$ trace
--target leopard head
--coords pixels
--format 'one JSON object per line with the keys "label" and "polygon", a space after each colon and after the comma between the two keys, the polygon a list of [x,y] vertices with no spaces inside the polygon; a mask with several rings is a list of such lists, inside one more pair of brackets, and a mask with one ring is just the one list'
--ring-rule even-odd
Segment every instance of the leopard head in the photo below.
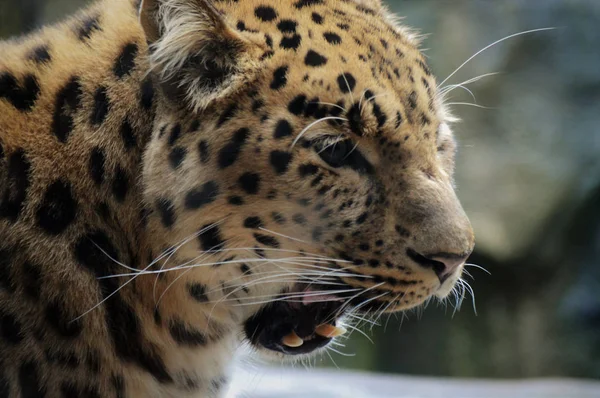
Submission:
{"label": "leopard head", "polygon": [[433,296],[443,298],[452,291],[474,246],[474,234],[453,188],[455,144],[435,80],[411,31],[398,25],[379,1],[286,0],[211,1],[207,0],[143,0],[140,19],[149,42],[151,73],[161,90],[153,137],[145,155],[143,180],[146,202],[153,210],[148,222],[157,246],[170,254],[161,266],[171,270],[163,282],[168,287],[179,277],[178,286],[195,286],[212,309],[211,316],[224,323],[233,318],[243,328],[246,337],[255,347],[286,354],[307,354],[327,344],[339,331],[345,315],[354,312],[400,311],[418,306]]}

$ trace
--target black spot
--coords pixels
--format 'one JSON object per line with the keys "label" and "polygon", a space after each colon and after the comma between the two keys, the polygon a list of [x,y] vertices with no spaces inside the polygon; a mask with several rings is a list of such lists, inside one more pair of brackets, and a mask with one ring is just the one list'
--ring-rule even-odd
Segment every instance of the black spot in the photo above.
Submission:
{"label": "black spot", "polygon": [[357,218],[355,222],[360,225],[360,224],[364,223],[364,222],[368,216],[368,214],[369,213],[365,212],[358,217]]}
{"label": "black spot", "polygon": [[207,204],[211,203],[215,201],[219,193],[219,188],[218,184],[214,181],[208,181],[201,186],[193,189],[186,194],[185,199],[185,208],[192,210],[197,209]]}
{"label": "black spot", "polygon": [[78,34],[78,38],[82,41],[89,39],[94,31],[101,30],[99,23],[99,16],[94,16],[86,19],[79,28],[77,34]]}
{"label": "black spot", "polygon": [[100,86],[96,91],[94,95],[94,103],[91,118],[91,123],[96,126],[101,125],[104,121],[108,113],[110,106],[109,100],[107,95],[107,91],[106,87]]}
{"label": "black spot", "polygon": [[290,152],[284,151],[275,150],[270,153],[270,162],[272,166],[277,174],[281,174],[285,173],[288,169],[292,158],[292,154]]}
{"label": "black spot", "polygon": [[422,60],[419,60],[417,61],[419,65],[424,72],[427,76],[431,76],[432,75],[432,71],[431,70]]}
{"label": "black spot", "polygon": [[22,327],[19,321],[15,317],[14,315],[0,312],[0,335],[4,341],[10,344],[17,344],[21,342],[23,338],[22,333]]}
{"label": "black spot", "polygon": [[294,5],[297,9],[301,9],[307,7],[311,7],[311,6],[323,4],[325,2],[322,0],[301,0],[294,3]]}
{"label": "black spot", "polygon": [[23,205],[27,196],[27,190],[29,186],[30,167],[30,163],[22,149],[19,149],[8,157],[8,177],[5,183],[5,189],[2,195],[0,203],[0,217],[8,219],[13,222],[19,217]]}
{"label": "black spot", "polygon": [[281,213],[277,212],[273,212],[272,211],[271,216],[276,223],[280,224],[280,225],[285,223],[286,221],[285,217]]}
{"label": "black spot", "polygon": [[337,26],[341,29],[345,31],[348,31],[350,28],[351,27],[347,24],[343,23],[338,23]]}
{"label": "black spot", "polygon": [[402,119],[402,115],[400,111],[397,111],[396,115],[395,128],[398,129],[402,123],[403,117]]}
{"label": "black spot", "polygon": [[197,132],[199,130],[200,126],[201,125],[199,120],[197,119],[195,119],[191,124],[189,127],[188,132],[193,133],[193,132]]}
{"label": "black spot", "polygon": [[317,165],[311,164],[304,164],[299,166],[298,170],[301,177],[305,177],[307,176],[314,175],[319,171],[319,167]]}
{"label": "black spot", "polygon": [[402,237],[404,238],[408,238],[411,236],[409,231],[405,228],[400,225],[395,225],[395,229],[398,234]]}
{"label": "black spot", "polygon": [[[42,279],[40,269],[40,267],[36,265],[29,261],[27,261],[22,265],[23,277],[23,288],[26,295],[35,300],[39,299],[40,295]],[[0,250],[0,256],[2,253]]]}
{"label": "black spot", "polygon": [[306,56],[304,61],[307,66],[316,67],[318,67],[326,64],[327,62],[327,58],[313,50],[309,50]]}
{"label": "black spot", "polygon": [[417,105],[417,93],[414,91],[413,91],[409,94],[408,99],[408,103],[411,109],[416,109]]}
{"label": "black spot", "polygon": [[41,385],[41,384],[38,366],[34,361],[25,361],[19,368],[18,379],[21,392],[21,398],[45,398],[46,394],[45,389]]}
{"label": "black spot", "polygon": [[380,106],[374,101],[373,100],[372,105],[373,113],[378,123],[378,127],[382,127],[385,123],[387,121],[387,117],[385,113],[381,110]]}
{"label": "black spot", "polygon": [[293,20],[287,19],[283,19],[285,20],[281,20],[277,25],[277,28],[283,33],[295,33],[297,25],[297,22]]}
{"label": "black spot", "polygon": [[223,147],[219,153],[219,157],[218,162],[220,168],[225,168],[231,166],[237,159],[241,151],[242,147],[248,138],[249,132],[248,128],[241,128],[234,133],[231,140],[228,144]]}
{"label": "black spot", "polygon": [[255,216],[251,217],[247,217],[244,221],[244,227],[246,228],[257,229],[263,227],[263,225],[262,220],[258,217]]}
{"label": "black spot", "polygon": [[230,196],[228,199],[228,203],[234,205],[239,206],[244,204],[243,198],[239,196]]}
{"label": "black spot", "polygon": [[325,32],[323,35],[325,39],[326,39],[328,43],[336,45],[341,44],[342,40],[340,36],[337,34],[333,32]]}
{"label": "black spot", "polygon": [[301,40],[301,36],[297,34],[292,35],[288,37],[289,36],[285,36],[281,39],[280,46],[281,48],[285,49],[298,50],[296,49],[300,46]]}
{"label": "black spot", "polygon": [[244,22],[242,21],[238,21],[236,25],[236,29],[237,29],[242,32],[248,30]]}
{"label": "black spot", "polygon": [[258,192],[260,184],[260,177],[258,174],[250,172],[246,172],[238,178],[238,182],[240,186],[246,193],[251,194],[255,194]]}
{"label": "black spot", "polygon": [[82,90],[81,86],[77,77],[71,77],[69,81],[58,93],[55,102],[55,106],[52,123],[52,130],[54,134],[60,142],[65,143],[67,140],[74,126],[73,116],[78,109],[80,105]]}
{"label": "black spot", "polygon": [[77,210],[77,203],[73,196],[71,186],[69,183],[59,180],[53,183],[47,188],[39,208],[36,213],[37,225],[50,235],[57,235],[61,233],[72,223],[75,218]]}
{"label": "black spot", "polygon": [[25,75],[23,81],[23,85],[21,86],[13,75],[7,72],[5,72],[0,75],[0,99],[3,98],[7,99],[14,107],[20,111],[30,111],[35,104],[40,92],[40,87],[37,79],[34,75],[30,74]]}
{"label": "black spot", "polygon": [[46,45],[40,45],[32,50],[27,57],[30,60],[38,64],[50,63],[51,59],[51,56],[49,52],[49,47]]}
{"label": "black spot", "polygon": [[321,15],[315,12],[314,11],[311,15],[312,21],[317,24],[323,24],[324,19],[323,18]]}
{"label": "black spot", "polygon": [[353,133],[359,136],[363,135],[364,126],[360,108],[358,103],[354,103],[347,113],[347,117],[350,129]]}
{"label": "black spot", "polygon": [[188,346],[192,347],[204,345],[206,344],[206,336],[200,332],[191,328],[186,325],[181,321],[177,320],[172,320],[169,326],[169,331],[173,339],[179,344]]}
{"label": "black spot", "polygon": [[264,101],[260,99],[257,99],[253,101],[252,106],[252,111],[255,113],[264,106]]}
{"label": "black spot", "polygon": [[70,339],[78,337],[81,333],[82,329],[82,324],[81,320],[74,320],[75,315],[68,313],[62,305],[56,301],[52,301],[46,306],[45,313],[45,318],[49,325],[61,336],[65,338],[70,338]]}
{"label": "black spot", "polygon": [[210,160],[210,155],[208,143],[206,140],[201,140],[198,144],[198,150],[201,162],[205,164]]}
{"label": "black spot", "polygon": [[283,119],[278,122],[274,131],[274,138],[279,139],[289,136],[293,135],[292,134],[293,129],[291,125],[287,120]]}
{"label": "black spot", "polygon": [[286,66],[281,66],[274,71],[273,76],[273,80],[271,81],[270,88],[274,90],[276,90],[280,89],[286,85],[287,83],[287,75],[288,67]]}
{"label": "black spot", "polygon": [[156,207],[160,216],[161,221],[164,227],[171,228],[175,221],[175,215],[173,203],[169,200],[165,198],[161,198],[156,201]]}
{"label": "black spot", "polygon": [[106,157],[104,151],[98,147],[94,147],[91,152],[88,166],[90,173],[92,179],[96,185],[100,185],[103,183],[105,175],[105,167]]}
{"label": "black spot", "polygon": [[118,202],[123,202],[125,199],[129,189],[129,178],[126,171],[119,165],[116,170],[112,185],[112,190],[113,194]]}
{"label": "black spot", "polygon": [[288,108],[289,112],[295,115],[299,115],[302,114],[307,104],[307,97],[304,95],[299,95],[292,99],[288,105]]}
{"label": "black spot", "polygon": [[265,61],[263,60],[268,59],[270,58],[274,55],[274,51],[270,50],[266,51],[261,55],[259,59],[261,61]]}
{"label": "black spot", "polygon": [[205,290],[207,290],[205,285],[198,283],[193,283],[188,285],[188,290],[191,297],[195,300],[201,303],[208,302],[209,300]]}
{"label": "black spot", "polygon": [[172,168],[175,169],[179,168],[185,157],[187,153],[186,149],[182,147],[176,147],[172,149],[172,150],[169,154],[169,162]]}
{"label": "black spot", "polygon": [[355,87],[356,83],[356,81],[353,75],[349,73],[345,73],[338,76],[337,81],[338,85],[340,89],[343,93],[348,93],[353,91]]}
{"label": "black spot", "polygon": [[312,236],[313,241],[318,242],[321,240],[323,233],[323,229],[320,227],[315,227],[312,232],[311,236]]}
{"label": "black spot", "polygon": [[271,7],[267,6],[260,6],[255,9],[255,16],[259,19],[263,21],[268,22],[273,20],[277,18],[277,14],[275,10]]}
{"label": "black spot", "polygon": [[152,81],[150,77],[147,77],[142,83],[140,89],[140,100],[142,108],[149,111],[152,107],[154,95],[154,89]]}
{"label": "black spot", "polygon": [[252,270],[250,268],[247,264],[243,264],[241,265],[240,266],[240,271],[242,271],[242,274],[247,275],[248,275],[252,274]]}
{"label": "black spot", "polygon": [[279,248],[279,243],[277,239],[271,236],[266,235],[258,233],[254,233],[253,235],[256,240],[256,241],[265,246],[276,248]]}
{"label": "black spot", "polygon": [[179,138],[181,134],[181,125],[179,124],[175,124],[175,125],[171,131],[169,138],[168,143],[169,146],[173,146],[175,143]]}
{"label": "black spot", "polygon": [[305,109],[304,110],[304,116],[307,117],[313,116],[317,118],[325,117],[325,113],[321,114],[320,113],[321,109],[326,109],[324,108],[319,108],[319,98],[315,97],[308,102]]}
{"label": "black spot", "polygon": [[113,70],[117,78],[122,78],[130,74],[135,65],[135,58],[138,52],[138,45],[134,43],[127,43],[123,48],[114,65]]}
{"label": "black spot", "polygon": [[304,216],[301,214],[297,213],[292,216],[292,219],[296,224],[301,225],[305,225],[307,221],[305,216]]}
{"label": "black spot", "polygon": [[123,143],[126,150],[129,150],[137,146],[137,141],[135,136],[131,125],[128,120],[124,120],[120,128],[120,132]]}
{"label": "black spot", "polygon": [[202,250],[207,251],[220,250],[224,244],[224,241],[222,240],[220,231],[219,227],[212,224],[208,224],[201,228],[202,233],[197,237],[200,241],[201,246]]}

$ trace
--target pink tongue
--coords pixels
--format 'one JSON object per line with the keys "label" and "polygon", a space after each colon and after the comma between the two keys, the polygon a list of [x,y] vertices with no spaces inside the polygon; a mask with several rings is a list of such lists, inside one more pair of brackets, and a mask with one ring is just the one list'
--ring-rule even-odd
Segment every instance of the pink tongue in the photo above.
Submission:
{"label": "pink tongue", "polygon": [[317,302],[340,301],[344,301],[340,298],[332,295],[322,294],[316,294],[309,291],[306,291],[307,295],[304,295],[302,299],[302,303],[305,305],[311,304]]}

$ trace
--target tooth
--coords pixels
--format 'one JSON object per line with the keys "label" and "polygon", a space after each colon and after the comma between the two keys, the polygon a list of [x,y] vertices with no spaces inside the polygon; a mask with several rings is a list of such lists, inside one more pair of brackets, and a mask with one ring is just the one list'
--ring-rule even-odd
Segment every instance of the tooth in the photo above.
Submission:
{"label": "tooth", "polygon": [[327,324],[323,324],[318,326],[315,330],[316,334],[317,334],[324,337],[331,338],[337,337],[342,335],[346,333],[346,329],[342,327],[338,327],[333,325]]}
{"label": "tooth", "polygon": [[287,335],[283,337],[282,342],[285,345],[293,348],[302,346],[304,342],[295,332],[296,331],[293,331]]}

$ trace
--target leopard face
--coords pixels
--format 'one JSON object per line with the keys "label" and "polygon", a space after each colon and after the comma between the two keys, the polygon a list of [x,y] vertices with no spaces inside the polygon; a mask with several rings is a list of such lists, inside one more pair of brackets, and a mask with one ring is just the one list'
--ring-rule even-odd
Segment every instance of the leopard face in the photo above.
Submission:
{"label": "leopard face", "polygon": [[168,286],[194,286],[211,305],[211,318],[226,324],[232,318],[241,324],[246,338],[256,347],[286,354],[308,353],[328,343],[333,334],[319,332],[337,324],[349,312],[401,311],[420,305],[432,296],[445,297],[453,288],[474,245],[473,231],[453,189],[454,140],[432,75],[411,33],[397,25],[378,1],[274,0],[217,1],[143,1],[140,19],[150,45],[150,69],[161,94],[152,138],[144,157],[144,201],[152,211],[147,220],[154,247],[164,249],[170,259],[159,285],[166,294],[163,307],[174,308],[178,289]]}

